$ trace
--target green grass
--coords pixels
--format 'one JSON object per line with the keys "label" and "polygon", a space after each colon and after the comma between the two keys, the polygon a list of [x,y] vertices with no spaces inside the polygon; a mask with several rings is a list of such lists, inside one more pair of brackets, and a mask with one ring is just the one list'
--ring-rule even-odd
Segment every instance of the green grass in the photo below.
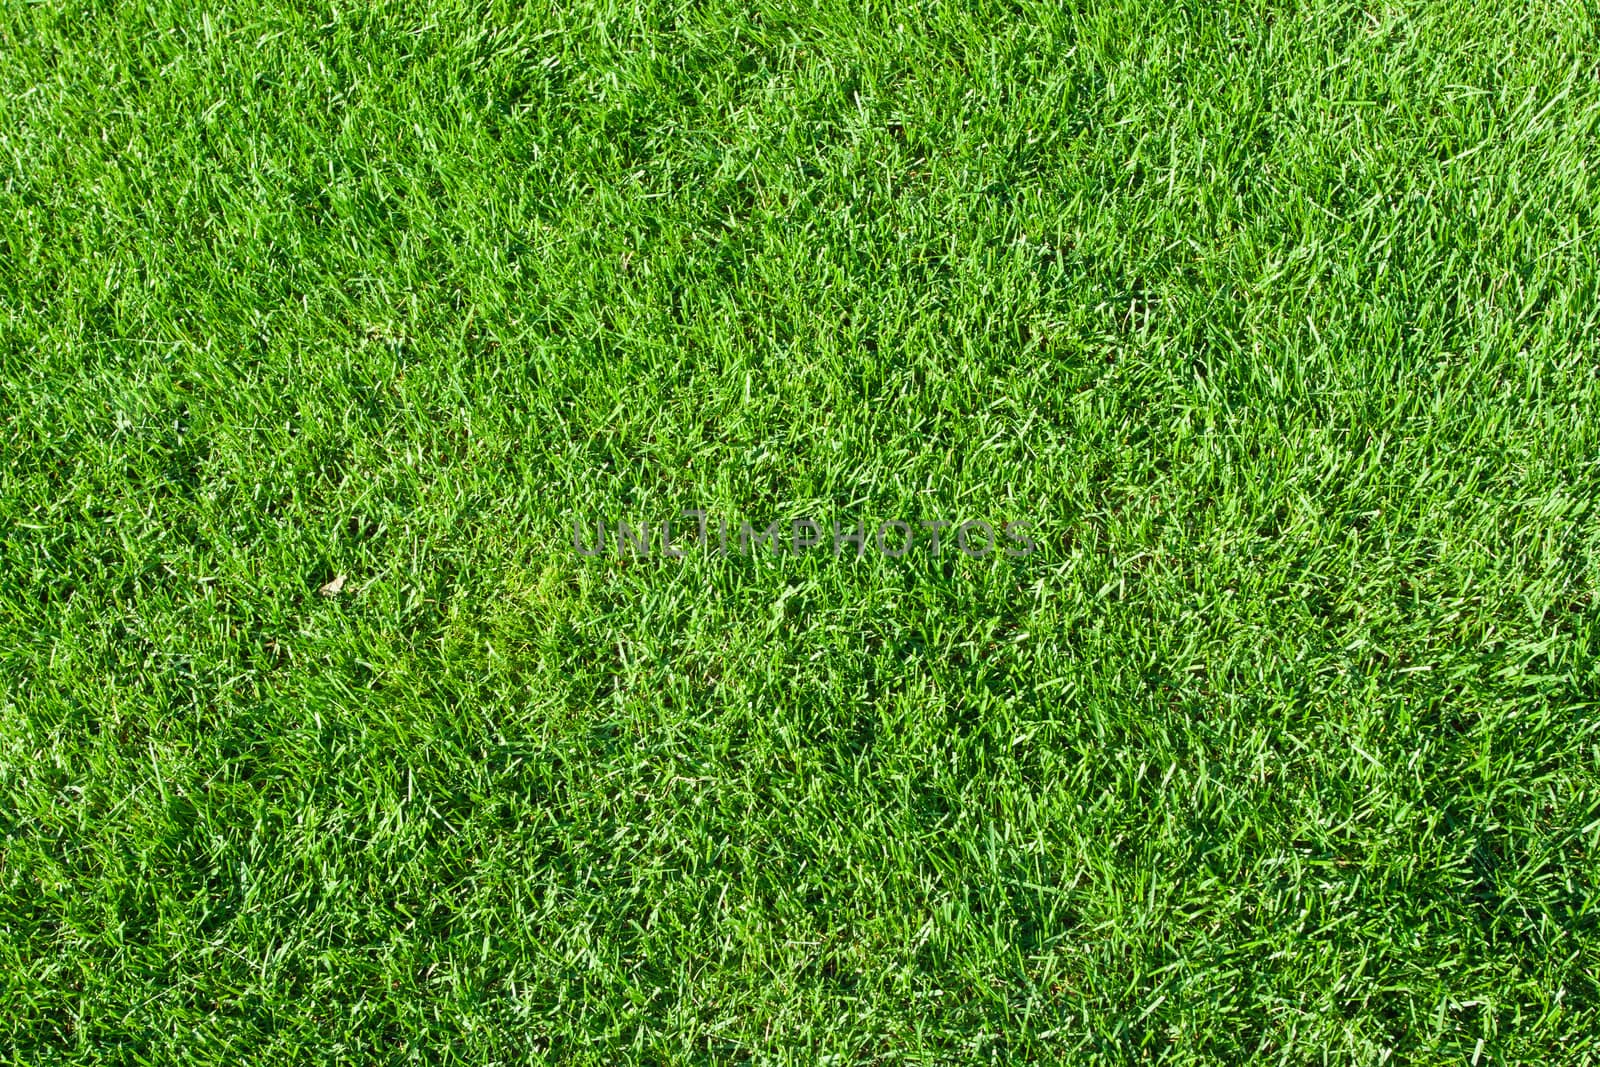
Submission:
{"label": "green grass", "polygon": [[[1600,13],[1591,0],[1213,3],[1202,0],[579,4],[1,1],[0,5],[0,1057],[4,1063],[1597,1063],[1600,1034]],[[579,558],[570,545],[574,517],[660,521],[693,506],[738,520],[1037,519],[1041,551],[1029,556]]]}

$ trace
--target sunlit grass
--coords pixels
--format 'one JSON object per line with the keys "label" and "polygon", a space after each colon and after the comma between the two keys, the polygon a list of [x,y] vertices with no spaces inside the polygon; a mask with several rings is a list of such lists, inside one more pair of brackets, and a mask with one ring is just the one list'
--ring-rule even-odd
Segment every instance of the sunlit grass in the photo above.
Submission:
{"label": "sunlit grass", "polygon": [[[1593,4],[946,3],[461,5],[3,3],[0,58],[0,1060],[17,1063],[828,1063],[1107,1062],[1593,1063],[1600,1054],[1600,627],[1600,268],[1600,53]],[[741,522],[1037,521],[1036,554],[747,554],[584,558],[572,546],[575,519],[662,522],[692,508]]]}

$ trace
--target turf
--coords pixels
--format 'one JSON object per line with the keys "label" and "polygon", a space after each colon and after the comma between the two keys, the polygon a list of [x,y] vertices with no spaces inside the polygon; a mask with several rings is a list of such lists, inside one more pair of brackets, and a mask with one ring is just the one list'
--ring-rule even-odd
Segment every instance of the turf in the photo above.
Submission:
{"label": "turf", "polygon": [[[0,1061],[8,1063],[1593,1063],[1600,1059],[1600,15],[1592,0],[1243,3],[1192,0],[489,4],[0,1]],[[1035,521],[1035,553],[765,551],[579,555],[573,522],[664,522],[686,508],[737,522]]]}

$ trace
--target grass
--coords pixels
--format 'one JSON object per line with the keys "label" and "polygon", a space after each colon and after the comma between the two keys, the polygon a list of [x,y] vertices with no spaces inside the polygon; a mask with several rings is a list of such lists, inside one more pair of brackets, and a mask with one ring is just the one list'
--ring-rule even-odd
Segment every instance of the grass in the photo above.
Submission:
{"label": "grass", "polygon": [[[1594,1063],[1600,1060],[1600,14],[1592,2],[1205,3],[1195,0],[503,4],[2,1],[0,48],[0,1060],[6,1063]],[[1040,550],[1025,558],[830,553],[581,558],[571,546],[574,519],[658,522],[695,507],[738,521],[1035,520]]]}

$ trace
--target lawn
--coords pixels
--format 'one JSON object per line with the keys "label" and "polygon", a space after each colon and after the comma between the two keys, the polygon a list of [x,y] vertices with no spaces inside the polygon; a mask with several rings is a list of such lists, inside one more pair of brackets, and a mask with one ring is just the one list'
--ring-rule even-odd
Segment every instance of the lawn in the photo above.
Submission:
{"label": "lawn", "polygon": [[1600,12],[1594,1],[1224,0],[476,3],[0,0],[0,1063],[1600,1064]]}

